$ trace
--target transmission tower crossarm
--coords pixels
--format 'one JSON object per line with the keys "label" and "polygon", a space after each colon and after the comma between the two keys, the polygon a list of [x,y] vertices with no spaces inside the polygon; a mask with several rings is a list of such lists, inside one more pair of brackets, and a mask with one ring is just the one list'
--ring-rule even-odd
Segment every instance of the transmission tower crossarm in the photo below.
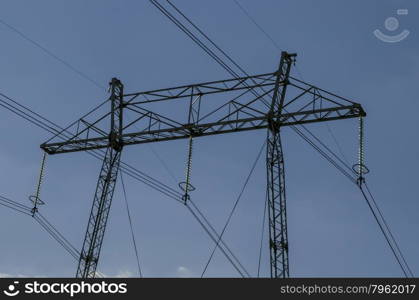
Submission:
{"label": "transmission tower crossarm", "polygon": [[[216,111],[208,113],[191,124],[186,120],[181,119],[175,120],[144,108],[124,103],[124,108],[136,113],[136,119],[122,129],[126,132],[135,124],[141,126],[143,130],[121,134],[122,145],[131,145],[189,138],[192,125],[196,137],[245,131],[268,128],[270,120],[269,111],[264,111],[259,107],[262,95],[244,103],[237,103],[237,101],[229,101]],[[350,101],[307,84],[289,82],[289,88],[293,87],[298,91],[302,91],[289,101],[282,103],[281,113],[277,115],[276,121],[280,122],[282,127],[296,125],[360,117],[366,115],[361,105]],[[95,137],[83,138],[83,134],[99,131],[92,126],[97,122],[92,122],[90,127],[86,121],[82,122],[86,127],[75,133],[73,137],[63,142],[50,142],[42,144],[41,148],[50,154],[66,153],[106,148],[110,146],[108,136],[99,132]],[[275,88],[271,88],[264,96],[269,96]],[[284,82],[278,82],[278,87],[282,87]],[[188,96],[194,95],[195,91],[191,90],[192,94]]]}
{"label": "transmission tower crossarm", "polygon": [[275,82],[275,73],[264,73],[255,75],[235,78],[199,83],[155,90],[125,94],[124,97],[127,98],[126,105],[133,105],[150,103],[155,102],[185,98],[197,96],[201,96],[220,93],[243,90],[256,88],[274,86]]}

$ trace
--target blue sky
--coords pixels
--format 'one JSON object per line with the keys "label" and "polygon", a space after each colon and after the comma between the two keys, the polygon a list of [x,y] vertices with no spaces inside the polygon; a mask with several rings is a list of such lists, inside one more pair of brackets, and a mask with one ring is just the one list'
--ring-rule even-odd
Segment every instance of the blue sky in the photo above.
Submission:
{"label": "blue sky", "polygon": [[[414,273],[419,273],[419,259],[417,177],[419,146],[417,137],[419,103],[418,4],[414,1],[379,0],[363,1],[304,0],[256,1],[240,0],[242,4],[283,50],[299,53],[297,63],[304,80],[361,103],[366,110],[366,163],[371,171],[367,180]],[[2,1],[1,18],[104,86],[114,75],[122,80],[128,92],[141,91],[230,77],[147,1],[15,1]],[[289,129],[283,129],[283,141],[286,158],[290,270],[292,277],[341,276],[402,276],[400,271],[359,191]],[[67,125],[107,98],[106,92],[84,79],[0,24],[1,48],[1,91],[61,125]],[[200,276],[213,244],[183,206],[137,182],[126,177],[127,189],[144,276]],[[260,131],[204,138],[196,141],[191,180],[197,189],[192,196],[216,227],[221,229],[266,135]],[[46,203],[41,211],[77,248],[81,247],[100,166],[100,162],[83,153],[49,156],[42,198]],[[280,53],[232,1],[193,1],[179,0],[173,2],[251,74],[271,72],[277,67]],[[18,276],[75,276],[76,265],[72,258],[31,219],[1,207],[0,246],[0,273]],[[2,142],[0,148],[0,194],[26,204],[34,191],[41,157],[39,146],[49,135],[1,108]],[[258,165],[224,238],[252,275],[256,274],[265,191],[265,172],[263,158]],[[121,189],[118,184],[101,256],[100,271],[110,276],[136,276],[136,266]],[[174,187],[183,179],[187,145],[185,140],[152,145],[153,149],[162,157],[177,179],[171,177],[147,145],[134,146],[124,149],[123,160]],[[328,123],[350,163],[357,163],[357,120]],[[238,276],[218,251],[208,270],[207,276]],[[392,44],[378,40],[372,33],[377,29],[391,35],[408,29],[411,33],[404,41]],[[324,123],[309,126],[326,143],[337,152],[337,147]],[[385,30],[384,21],[389,17],[398,17],[401,28],[392,33]],[[268,276],[268,252],[265,241],[262,275]],[[409,9],[408,16],[397,16],[396,9]]]}

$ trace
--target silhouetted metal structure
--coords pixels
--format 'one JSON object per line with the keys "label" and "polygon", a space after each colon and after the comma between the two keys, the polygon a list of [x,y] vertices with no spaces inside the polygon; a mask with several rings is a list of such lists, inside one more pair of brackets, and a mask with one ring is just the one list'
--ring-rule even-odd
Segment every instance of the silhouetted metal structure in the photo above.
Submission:
{"label": "silhouetted metal structure", "polygon": [[123,84],[114,77],[110,83],[110,91],[111,113],[110,118],[111,122],[110,131],[108,139],[109,143],[109,147],[107,147],[99,177],[93,202],[83,245],[81,252],[76,277],[89,278],[95,277],[96,270],[105,231],[114,191],[118,175],[121,153],[123,146],[122,136],[123,120]]}
{"label": "silhouetted metal structure", "polygon": [[[260,129],[267,129],[267,152],[266,156],[267,178],[267,190],[269,209],[270,257],[271,277],[289,277],[284,158],[281,141],[281,128],[294,125],[361,117],[366,115],[361,105],[321,89],[290,76],[290,71],[295,61],[296,54],[282,53],[278,71],[270,73],[143,92],[124,94],[121,82],[114,78],[110,84],[111,94],[110,98],[111,110],[91,121],[87,121],[88,115],[64,129],[73,132],[73,136],[66,141],[56,141],[58,134],[40,146],[49,154],[57,154],[98,149],[106,149],[106,155],[101,169],[78,268],[77,277],[94,277],[99,258],[100,252],[118,172],[118,168],[122,147],[129,145],[184,139]],[[217,106],[217,101],[228,94],[234,94],[232,99]],[[164,113],[158,113],[147,108],[159,104]],[[128,113],[135,116],[133,121],[125,122],[123,116]],[[180,104],[182,99],[187,101],[186,116]],[[185,182],[187,192],[189,182]],[[110,124],[110,130],[104,130]],[[141,130],[134,130],[134,125]],[[169,118],[168,114],[176,115]]]}

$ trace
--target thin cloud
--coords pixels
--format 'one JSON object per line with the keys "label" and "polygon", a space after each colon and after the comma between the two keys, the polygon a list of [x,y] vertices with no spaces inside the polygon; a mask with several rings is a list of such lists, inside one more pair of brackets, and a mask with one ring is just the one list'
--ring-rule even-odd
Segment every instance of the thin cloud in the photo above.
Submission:
{"label": "thin cloud", "polygon": [[186,267],[182,266],[179,266],[177,269],[177,275],[180,277],[193,277],[193,272]]}

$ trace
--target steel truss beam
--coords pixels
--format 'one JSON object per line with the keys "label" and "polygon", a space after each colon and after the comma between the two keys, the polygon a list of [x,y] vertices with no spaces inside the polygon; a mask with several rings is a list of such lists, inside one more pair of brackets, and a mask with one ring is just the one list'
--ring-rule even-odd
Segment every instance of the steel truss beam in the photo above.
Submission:
{"label": "steel truss beam", "polygon": [[[124,132],[121,136],[123,145],[131,145],[189,138],[192,129],[195,137],[268,128],[269,124],[268,108],[265,98],[271,98],[275,87],[275,73],[268,73],[244,78],[206,83],[141,93],[124,95],[124,99],[129,98],[124,104],[125,111],[129,111],[135,115],[135,120],[123,127]],[[296,79],[289,77],[287,83],[288,89],[292,88],[297,95],[284,102],[282,113],[277,119],[283,127],[293,125],[313,123],[365,116],[365,113],[360,104],[351,101]],[[107,133],[97,125],[110,117],[111,113],[105,114],[89,122],[84,117],[65,130],[74,132],[72,137],[63,142],[56,142],[58,135],[41,145],[41,148],[50,154],[64,153],[106,148],[110,146]],[[199,108],[204,102],[204,97],[216,93],[226,93],[243,90],[242,96],[256,91],[258,95],[245,101],[240,101],[238,96],[204,115],[201,107],[199,114],[196,110],[196,105],[190,105],[186,119],[180,118],[176,120],[142,107],[141,105],[165,101],[174,101],[184,98],[194,99],[199,102]],[[135,125],[143,130],[125,133]],[[136,98],[141,98],[145,101],[134,102]],[[246,83],[248,87],[239,86],[240,83]],[[279,82],[278,86],[283,86],[286,82]],[[252,80],[259,83],[251,85]]]}

